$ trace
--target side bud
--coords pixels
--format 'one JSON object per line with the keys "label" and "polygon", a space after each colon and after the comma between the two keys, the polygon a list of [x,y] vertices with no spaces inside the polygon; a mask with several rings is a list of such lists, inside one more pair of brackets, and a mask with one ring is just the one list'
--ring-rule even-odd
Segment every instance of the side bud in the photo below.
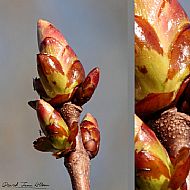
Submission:
{"label": "side bud", "polygon": [[85,79],[85,80],[79,87],[76,91],[73,99],[74,99],[73,101],[77,104],[81,106],[90,100],[98,84],[99,80],[100,73],[100,69],[97,67],[90,71],[90,72]]}
{"label": "side bud", "polygon": [[186,147],[182,147],[179,151],[176,157],[171,159],[167,153],[165,149],[157,138],[154,132],[147,126],[135,115],[135,157],[136,179],[136,183],[137,189],[142,190],[164,190],[162,189],[171,190],[186,190],[186,179],[188,175],[190,168],[190,149]]}
{"label": "side bud", "polygon": [[136,179],[136,185],[138,189],[143,190],[156,190],[167,189],[170,181],[171,175],[171,171],[173,170],[171,162],[168,155],[166,151],[159,141],[156,137],[153,131],[148,128],[136,115],[135,117],[135,157]]}
{"label": "side bud", "polygon": [[[29,102],[29,105],[35,109],[37,113],[38,119],[42,130],[45,135],[45,137],[41,137],[40,141],[39,139],[34,143],[35,147],[37,147],[41,146],[41,148],[37,148],[38,150],[40,149],[45,151],[46,147],[50,147],[49,142],[55,150],[54,152],[61,152],[67,152],[72,149],[74,144],[75,144],[74,139],[74,137],[70,138],[71,134],[71,132],[67,125],[59,113],[48,103],[41,99],[40,100],[34,101]],[[72,139],[72,141],[69,140]]]}
{"label": "side bud", "polygon": [[[180,149],[175,159],[173,159],[174,170],[170,181],[169,188],[169,189],[174,190],[178,190],[180,186],[180,190],[186,190],[189,189],[189,179],[187,178],[190,171],[190,148],[184,147]],[[187,185],[187,189],[186,188]]]}
{"label": "side bud", "polygon": [[99,150],[100,140],[100,132],[98,128],[98,124],[96,119],[89,113],[87,113],[83,119],[80,125],[82,139],[84,146],[84,147],[89,154],[89,155],[91,159],[95,157],[97,154]]}

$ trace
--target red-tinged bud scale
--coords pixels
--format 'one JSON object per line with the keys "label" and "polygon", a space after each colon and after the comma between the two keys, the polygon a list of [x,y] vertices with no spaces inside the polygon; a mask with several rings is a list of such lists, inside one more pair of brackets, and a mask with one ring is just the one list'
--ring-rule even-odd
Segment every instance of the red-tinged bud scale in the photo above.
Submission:
{"label": "red-tinged bud scale", "polygon": [[176,104],[181,94],[182,94],[189,79],[190,71],[189,63],[190,51],[190,22],[186,14],[180,5],[177,0],[135,0],[135,78],[135,82],[136,114],[142,117],[146,117],[151,115],[154,112],[164,109],[172,104]]}
{"label": "red-tinged bud scale", "polygon": [[100,132],[98,126],[97,120],[89,113],[87,113],[83,119],[80,125],[82,139],[84,146],[84,147],[89,154],[90,158],[94,158],[97,154],[99,150],[100,142]]}
{"label": "red-tinged bud scale", "polygon": [[68,44],[64,37],[59,30],[52,25],[52,24],[47,21],[40,19],[39,18],[37,25],[37,32],[39,48],[40,48],[41,44],[46,37],[51,37],[55,39],[57,41],[64,46],[68,45]]}
{"label": "red-tinged bud scale", "polygon": [[180,186],[181,188],[181,190],[185,190],[182,187],[186,185],[185,182],[186,179],[190,170],[190,148],[185,147],[181,149],[180,150],[177,156],[173,162],[174,168],[173,174],[170,181],[169,188],[172,190],[177,190]]}
{"label": "red-tinged bud scale", "polygon": [[179,151],[178,155],[175,159],[171,161],[167,152],[163,146],[157,138],[155,134],[148,126],[143,123],[141,119],[135,116],[135,157],[136,179],[136,185],[138,189],[143,190],[163,190],[161,189],[168,190],[181,190],[184,184],[190,168],[190,148],[183,148]]}
{"label": "red-tinged bud scale", "polygon": [[169,182],[171,175],[172,165],[171,163],[168,155],[164,148],[156,137],[153,131],[146,126],[136,115],[135,118],[135,157],[136,179],[136,184],[139,189],[146,190],[154,190],[156,185],[158,190],[159,188],[160,190],[163,185],[166,189],[169,184]]}
{"label": "red-tinged bud scale", "polygon": [[[45,92],[48,97],[44,97],[44,96],[40,94],[43,98],[51,104],[54,105],[60,104],[70,100],[73,95],[75,91],[77,86],[78,86],[83,82],[85,77],[85,73],[82,65],[78,59],[76,55],[72,49],[68,44],[63,35],[50,23],[46,21],[40,20],[38,22],[38,39],[40,54],[37,55],[38,71],[39,77],[40,75],[40,80]],[[37,92],[40,93],[40,91]]]}
{"label": "red-tinged bud scale", "polygon": [[89,101],[93,94],[98,84],[99,80],[100,71],[99,68],[95,68],[91,71],[90,72],[85,79],[85,80],[79,87],[76,92],[74,96],[74,100],[72,101],[76,102],[76,104],[80,105],[80,106],[84,104],[88,101]]}
{"label": "red-tinged bud scale", "polygon": [[[74,141],[69,140],[71,139],[70,134],[71,136],[71,132],[67,125],[61,116],[60,113],[55,110],[51,105],[44,101],[45,100],[39,99],[41,100],[33,101],[29,102],[29,105],[35,109],[37,113],[38,119],[42,130],[45,135],[53,147],[59,151],[67,151],[72,148],[72,144],[74,144],[75,138],[75,137],[73,137],[74,134],[72,133],[72,140]],[[44,138],[42,142],[42,140],[39,140],[35,142],[35,146],[39,146],[37,144],[37,142],[41,143],[40,147],[45,141]],[[46,146],[50,147],[49,146],[48,143],[47,141]],[[75,135],[76,137],[77,133],[75,133]]]}

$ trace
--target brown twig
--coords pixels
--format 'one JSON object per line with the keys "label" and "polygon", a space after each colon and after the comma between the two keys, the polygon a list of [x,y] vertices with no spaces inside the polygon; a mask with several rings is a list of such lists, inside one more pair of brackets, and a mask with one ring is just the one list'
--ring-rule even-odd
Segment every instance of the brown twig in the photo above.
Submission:
{"label": "brown twig", "polygon": [[162,113],[155,118],[150,121],[149,120],[149,125],[153,130],[156,134],[159,139],[168,152],[171,158],[172,157],[176,157],[179,151],[182,147],[189,147],[190,149],[190,140],[189,142],[190,136],[190,116],[189,116],[184,113],[178,112],[176,108],[172,108],[172,109],[167,110]]}
{"label": "brown twig", "polygon": [[[76,137],[76,145],[75,150],[67,154],[64,159],[64,164],[67,169],[71,179],[72,185],[73,190],[90,190],[90,159],[88,154],[84,148],[82,141],[80,129],[80,127],[78,127],[78,133]],[[65,103],[61,109],[61,113],[64,119],[67,123],[69,127],[72,127],[73,123],[77,123],[78,124],[81,111],[82,113],[82,108],[71,103]]]}
{"label": "brown twig", "polygon": [[[168,153],[171,158],[175,158],[182,147],[186,147],[190,148],[190,116],[184,113],[179,112],[178,113],[177,108],[172,108],[162,113],[157,115],[157,117],[149,121],[149,125],[153,130],[156,134],[158,138],[166,149]],[[189,174],[186,180],[187,190],[190,190],[190,171]]]}

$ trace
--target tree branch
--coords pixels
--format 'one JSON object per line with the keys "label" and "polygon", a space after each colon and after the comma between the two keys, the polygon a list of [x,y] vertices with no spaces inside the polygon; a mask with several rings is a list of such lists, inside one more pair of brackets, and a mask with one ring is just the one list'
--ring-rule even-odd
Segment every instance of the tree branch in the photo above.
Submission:
{"label": "tree branch", "polygon": [[[82,141],[81,132],[80,133],[80,128],[78,125],[78,133],[76,137],[76,145],[75,150],[67,154],[64,159],[64,164],[67,169],[71,179],[72,185],[73,190],[90,190],[90,159],[88,154],[84,148]],[[61,113],[64,119],[67,123],[70,128],[71,128],[74,122],[78,124],[81,111],[82,113],[82,108],[71,103],[65,103],[61,109]]]}

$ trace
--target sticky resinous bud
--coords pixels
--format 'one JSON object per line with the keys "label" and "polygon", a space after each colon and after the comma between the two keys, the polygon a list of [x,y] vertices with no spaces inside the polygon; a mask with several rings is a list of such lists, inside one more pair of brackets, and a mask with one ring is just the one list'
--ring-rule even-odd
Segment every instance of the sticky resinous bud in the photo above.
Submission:
{"label": "sticky resinous bud", "polygon": [[77,86],[78,86],[83,82],[85,77],[85,73],[83,67],[78,58],[63,36],[58,29],[55,28],[52,24],[47,21],[39,20],[37,25],[38,37],[38,44],[40,52],[37,56],[37,66],[38,72],[40,79],[41,85],[43,86],[44,90],[48,97],[42,97],[52,105],[60,104],[70,100],[73,95],[75,91]]}
{"label": "sticky resinous bud", "polygon": [[159,190],[164,189],[168,189],[169,183],[170,181],[173,168],[172,164],[168,155],[166,151],[162,145],[156,137],[156,136],[152,130],[142,122],[142,120],[136,116],[135,117],[135,155],[136,185],[140,190],[153,190],[157,189]]}
{"label": "sticky resinous bud", "polygon": [[135,0],[134,3],[135,25],[134,29],[135,35],[135,100],[136,98],[135,113],[141,117],[148,117],[153,113],[164,109],[177,101],[187,83],[185,81],[188,77],[190,73],[189,65],[190,47],[190,28],[189,19],[180,4],[177,0],[172,1],[158,0]]}
{"label": "sticky resinous bud", "polygon": [[89,113],[87,113],[83,119],[80,125],[81,134],[84,147],[89,154],[89,155],[91,159],[95,157],[97,154],[99,150],[100,142],[100,132],[98,126],[97,120]]}
{"label": "sticky resinous bud", "polygon": [[[74,148],[75,142],[75,138],[73,138],[73,134],[71,134],[71,132],[69,128],[61,116],[59,112],[58,112],[48,103],[41,99],[40,100],[32,101],[28,104],[36,110],[41,129],[43,132],[45,136],[38,139],[34,142],[34,146],[37,150],[46,151],[52,151],[53,148],[56,157],[56,152],[62,153],[67,152]],[[72,135],[72,142],[70,137]],[[78,130],[77,127],[76,130]]]}
{"label": "sticky resinous bud", "polygon": [[141,119],[135,116],[135,158],[136,180],[136,187],[141,190],[153,190],[157,189],[160,190],[164,189],[169,190],[186,190],[187,180],[186,182],[190,169],[190,148],[186,147],[182,147],[178,152],[175,158],[169,156],[166,150],[157,138],[154,132],[144,123],[143,123]]}
{"label": "sticky resinous bud", "polygon": [[81,106],[83,105],[90,100],[98,84],[100,75],[100,70],[97,66],[96,68],[92,69],[87,76],[84,81],[77,89],[73,99],[74,103],[76,103],[76,104]]}

